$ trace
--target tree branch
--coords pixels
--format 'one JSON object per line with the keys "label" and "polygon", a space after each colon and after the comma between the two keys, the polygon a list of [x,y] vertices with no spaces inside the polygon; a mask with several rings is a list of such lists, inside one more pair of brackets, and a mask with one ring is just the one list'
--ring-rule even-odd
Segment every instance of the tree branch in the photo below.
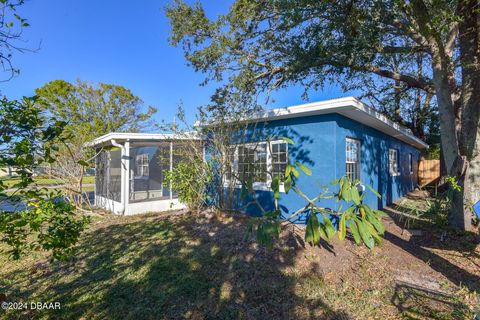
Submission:
{"label": "tree branch", "polygon": [[366,71],[374,73],[380,76],[404,82],[409,86],[413,88],[418,88],[430,93],[434,93],[434,84],[426,80],[407,75],[392,71],[382,69],[378,67],[365,65],[366,66],[355,66],[350,68],[360,71]]}

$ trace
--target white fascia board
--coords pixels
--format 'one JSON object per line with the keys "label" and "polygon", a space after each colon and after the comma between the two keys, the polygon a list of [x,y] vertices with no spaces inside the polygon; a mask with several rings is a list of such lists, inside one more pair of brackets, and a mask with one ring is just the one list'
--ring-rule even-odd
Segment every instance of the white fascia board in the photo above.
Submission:
{"label": "white fascia board", "polygon": [[372,108],[368,107],[359,100],[353,97],[346,97],[342,98],[328,100],[269,110],[262,112],[255,116],[249,119],[245,119],[246,122],[257,121],[268,121],[324,114],[337,113],[356,121],[378,130],[386,134],[396,138],[420,149],[428,148],[428,145],[410,133],[408,129],[395,122],[392,121],[382,114]]}
{"label": "white fascia board", "polygon": [[161,134],[139,133],[128,133],[112,132],[99,137],[85,144],[87,146],[95,146],[110,143],[111,140],[114,140],[118,142],[131,141],[144,141],[148,140],[151,141],[190,140],[202,140],[202,137],[195,133],[175,134]]}

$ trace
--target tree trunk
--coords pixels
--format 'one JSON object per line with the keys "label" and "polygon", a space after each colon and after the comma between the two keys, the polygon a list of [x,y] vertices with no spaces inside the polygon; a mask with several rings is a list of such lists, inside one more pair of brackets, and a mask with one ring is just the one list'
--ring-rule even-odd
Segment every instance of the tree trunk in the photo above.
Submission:
{"label": "tree trunk", "polygon": [[461,103],[462,125],[460,145],[461,153],[466,159],[467,165],[465,173],[462,178],[463,182],[465,215],[464,220],[464,230],[470,230],[472,215],[471,206],[480,200],[480,11],[480,2],[477,0],[464,0],[459,2],[458,12],[462,19],[459,25],[460,58],[462,67],[462,86]]}
{"label": "tree trunk", "polygon": [[456,160],[460,153],[459,150],[458,137],[457,139],[458,134],[456,129],[454,107],[449,87],[445,73],[442,68],[437,66],[433,71],[436,95],[439,109],[440,126],[442,134],[441,137],[441,143],[443,159],[448,172],[450,173]]}
{"label": "tree trunk", "polygon": [[[454,94],[449,82],[449,77],[453,76],[449,72],[449,65],[444,54],[439,51],[434,52],[432,59],[433,79],[435,86],[435,92],[439,109],[440,126],[442,134],[441,139],[442,156],[446,168],[449,175],[454,176],[463,188],[464,183],[464,158],[461,157],[458,127],[456,116],[454,100]],[[466,219],[464,208],[464,192],[454,192],[451,206],[449,214],[449,219],[450,225],[461,230],[470,229],[471,225],[467,222],[471,219]]]}

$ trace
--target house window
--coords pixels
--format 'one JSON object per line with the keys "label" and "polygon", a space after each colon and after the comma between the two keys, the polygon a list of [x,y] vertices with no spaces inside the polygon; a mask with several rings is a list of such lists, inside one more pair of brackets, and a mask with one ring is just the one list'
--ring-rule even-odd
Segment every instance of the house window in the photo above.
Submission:
{"label": "house window", "polygon": [[279,177],[281,182],[283,180],[288,162],[288,147],[287,143],[283,142],[275,142],[271,144],[271,149],[272,155],[271,159],[272,163],[272,177]]}
{"label": "house window", "polygon": [[148,177],[149,175],[149,159],[148,154],[140,154],[136,156],[136,167],[137,171],[136,177]]}
{"label": "house window", "polygon": [[226,170],[226,182],[231,181],[232,176],[231,172],[233,172],[233,176],[238,178],[237,183],[245,181],[252,177],[254,183],[262,188],[268,188],[273,176],[283,179],[288,162],[288,146],[286,142],[280,141],[270,142],[270,146],[265,142],[246,144],[233,145],[230,150],[229,161]]}
{"label": "house window", "polygon": [[398,150],[396,149],[389,149],[389,171],[391,176],[397,176],[399,175],[398,160]]}
{"label": "house window", "polygon": [[409,170],[410,174],[413,174],[413,157],[412,153],[409,153],[409,158],[408,156],[409,164]]}
{"label": "house window", "polygon": [[347,138],[346,141],[346,174],[350,181],[360,180],[360,141],[355,139]]}
{"label": "house window", "polygon": [[267,182],[267,152],[266,143],[257,143],[259,144],[254,144],[238,145],[238,161],[237,168],[238,176],[241,181],[247,181],[251,176],[254,182]]}

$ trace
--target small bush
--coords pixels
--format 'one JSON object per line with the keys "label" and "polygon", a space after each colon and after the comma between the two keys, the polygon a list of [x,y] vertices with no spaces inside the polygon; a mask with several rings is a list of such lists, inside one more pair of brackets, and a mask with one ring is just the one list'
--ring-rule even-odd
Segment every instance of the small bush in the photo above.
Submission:
{"label": "small bush", "polygon": [[178,197],[181,202],[186,204],[191,211],[196,211],[203,207],[207,200],[207,194],[206,189],[208,184],[212,178],[212,171],[209,164],[203,161],[203,159],[199,157],[193,158],[195,159],[183,160],[178,163],[172,171],[165,171],[164,185],[167,186],[171,185],[173,190],[178,193]]}

